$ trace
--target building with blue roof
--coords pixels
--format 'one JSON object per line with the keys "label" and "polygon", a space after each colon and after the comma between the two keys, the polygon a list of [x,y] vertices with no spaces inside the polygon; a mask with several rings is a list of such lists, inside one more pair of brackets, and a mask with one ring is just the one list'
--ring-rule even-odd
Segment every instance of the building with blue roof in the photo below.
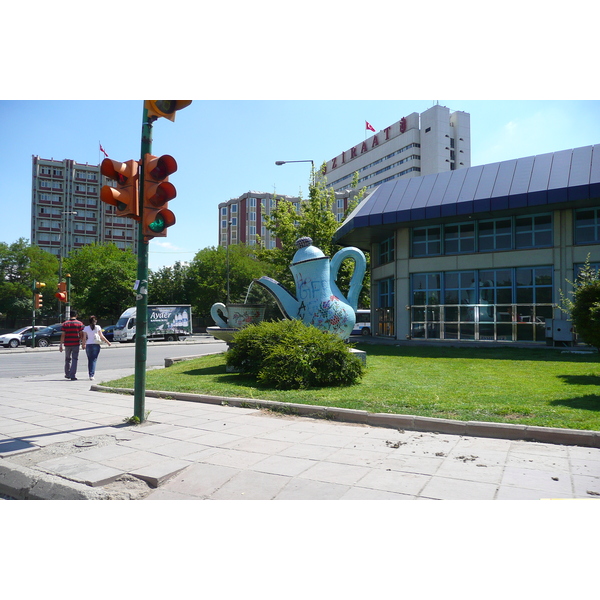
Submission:
{"label": "building with blue roof", "polygon": [[546,342],[547,324],[566,317],[558,307],[561,291],[567,292],[587,257],[595,268],[600,265],[600,145],[578,148],[384,183],[363,199],[337,230],[335,240],[342,245],[358,247],[371,253],[373,329],[376,334],[401,339]]}

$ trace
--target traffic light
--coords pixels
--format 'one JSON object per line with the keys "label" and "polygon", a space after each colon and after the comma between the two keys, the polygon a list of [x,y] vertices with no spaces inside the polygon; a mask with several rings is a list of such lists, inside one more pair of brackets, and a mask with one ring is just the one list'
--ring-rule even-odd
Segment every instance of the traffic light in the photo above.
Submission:
{"label": "traffic light", "polygon": [[168,177],[177,170],[177,164],[174,158],[168,154],[158,157],[146,153],[143,159],[143,210],[142,229],[146,243],[152,237],[167,237],[166,229],[175,224],[176,220],[174,213],[168,209],[168,202],[176,197],[176,190],[173,184],[168,181]]}
{"label": "traffic light", "polygon": [[148,116],[157,118],[164,117],[174,122],[176,112],[190,105],[193,101],[189,100],[146,100],[144,105],[148,112]]}
{"label": "traffic light", "polygon": [[41,310],[43,306],[43,298],[41,292],[46,285],[45,283],[41,282],[35,282],[35,289],[39,289],[39,292],[34,293],[34,309]]}
{"label": "traffic light", "polygon": [[117,184],[117,188],[107,185],[102,187],[101,192],[101,200],[106,203],[115,206],[117,215],[131,218],[139,221],[139,162],[134,160],[130,160],[123,163],[106,158],[101,162],[101,173],[112,180],[116,180]]}
{"label": "traffic light", "polygon": [[68,300],[67,290],[67,286],[66,282],[62,282],[58,284],[58,291],[55,295],[55,297],[59,299],[62,302],[67,302]]}

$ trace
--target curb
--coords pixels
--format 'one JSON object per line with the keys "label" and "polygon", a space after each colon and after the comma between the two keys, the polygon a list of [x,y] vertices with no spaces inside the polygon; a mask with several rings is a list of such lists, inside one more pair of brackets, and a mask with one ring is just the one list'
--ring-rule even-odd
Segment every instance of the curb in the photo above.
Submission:
{"label": "curb", "polygon": [[[407,415],[380,413],[371,413],[359,410],[243,398],[234,398],[163,391],[146,390],[145,395],[149,397],[249,408],[266,409],[289,415],[323,419],[382,427],[434,433],[438,433],[537,442],[585,447],[600,448],[600,431],[594,431],[543,427],[489,422],[463,421]],[[134,390],[130,388],[114,388],[98,385],[92,385],[90,390],[134,395]]]}
{"label": "curb", "polygon": [[15,464],[6,459],[2,459],[0,463],[0,494],[5,494],[19,500],[107,500],[112,499],[111,495],[105,491],[91,488],[84,484],[72,481],[66,481],[62,478]]}

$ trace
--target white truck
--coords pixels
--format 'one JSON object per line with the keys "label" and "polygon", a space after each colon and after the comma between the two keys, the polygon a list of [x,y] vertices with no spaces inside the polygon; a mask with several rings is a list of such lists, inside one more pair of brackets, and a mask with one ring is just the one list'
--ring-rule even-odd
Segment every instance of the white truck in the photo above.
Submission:
{"label": "white truck", "polygon": [[[192,334],[192,318],[190,305],[148,305],[148,331],[147,338],[156,340],[177,341]],[[114,332],[114,342],[131,342],[135,340],[136,330],[136,308],[132,307],[124,311],[116,324]]]}

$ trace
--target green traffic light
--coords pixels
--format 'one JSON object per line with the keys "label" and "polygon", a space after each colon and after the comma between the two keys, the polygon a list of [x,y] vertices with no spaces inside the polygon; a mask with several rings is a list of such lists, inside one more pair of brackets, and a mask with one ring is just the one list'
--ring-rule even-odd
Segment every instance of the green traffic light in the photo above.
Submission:
{"label": "green traffic light", "polygon": [[154,221],[148,225],[149,229],[151,229],[153,232],[158,233],[162,232],[165,228],[165,222],[164,218],[160,215],[158,215]]}

